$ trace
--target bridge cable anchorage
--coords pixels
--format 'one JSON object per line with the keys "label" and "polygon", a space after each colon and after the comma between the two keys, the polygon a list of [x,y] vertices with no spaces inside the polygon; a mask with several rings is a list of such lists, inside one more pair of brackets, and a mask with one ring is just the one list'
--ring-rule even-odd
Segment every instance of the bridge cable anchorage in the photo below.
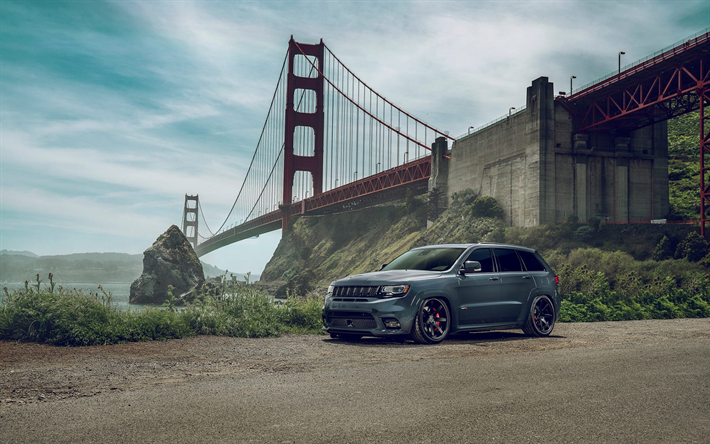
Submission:
{"label": "bridge cable anchorage", "polygon": [[[300,47],[298,43],[294,42],[296,46],[305,58],[333,88],[337,91],[351,103],[380,124],[385,126],[396,133],[417,145],[431,151],[431,148],[406,134],[401,133],[400,131],[383,121],[355,102],[343,92],[343,91],[333,84],[329,78],[325,76],[305,54]],[[416,122],[430,129],[437,134],[442,135],[451,139],[455,140],[454,138],[430,126],[411,116],[387,100],[380,96],[384,100],[392,106]],[[357,77],[341,62],[341,64],[353,77]],[[336,58],[329,49],[329,53],[337,60]],[[375,91],[368,87],[371,92]],[[373,102],[371,98],[369,102]],[[365,85],[365,82],[360,81]],[[376,95],[380,95],[375,92]]]}

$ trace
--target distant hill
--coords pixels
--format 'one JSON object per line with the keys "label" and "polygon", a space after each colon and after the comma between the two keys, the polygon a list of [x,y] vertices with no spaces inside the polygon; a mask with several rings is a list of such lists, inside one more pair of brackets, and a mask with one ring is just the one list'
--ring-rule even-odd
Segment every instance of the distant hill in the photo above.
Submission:
{"label": "distant hill", "polygon": [[3,249],[4,250],[0,250],[0,255],[17,255],[22,256],[33,257],[35,258],[40,256],[28,251],[15,251]]}
{"label": "distant hill", "polygon": [[[3,250],[0,259],[0,282],[7,282],[18,283],[26,281],[34,281],[38,273],[41,280],[46,281],[49,273],[53,273],[53,278],[56,283],[94,283],[98,284],[117,283],[130,283],[139,277],[142,272],[143,264],[143,254],[109,253],[79,253],[64,255],[42,256],[26,251],[15,251]],[[225,271],[206,263],[202,262],[206,277],[224,276]],[[239,280],[243,280],[244,274],[229,272]],[[252,281],[259,277],[251,277]]]}

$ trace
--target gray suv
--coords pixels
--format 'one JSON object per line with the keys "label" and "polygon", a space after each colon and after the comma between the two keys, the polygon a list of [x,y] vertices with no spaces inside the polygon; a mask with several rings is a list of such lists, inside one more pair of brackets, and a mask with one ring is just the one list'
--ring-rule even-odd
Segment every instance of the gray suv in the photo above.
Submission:
{"label": "gray suv", "polygon": [[335,338],[358,338],[364,336],[380,336],[397,338],[403,340],[409,337],[420,343],[440,343],[451,333],[466,331],[515,328],[522,328],[525,333],[532,336],[549,336],[559,315],[561,301],[558,292],[558,279],[551,268],[535,250],[519,246],[500,244],[466,244],[435,245],[412,249],[385,265],[378,271],[352,276],[333,282],[328,289],[323,309],[323,330]]}

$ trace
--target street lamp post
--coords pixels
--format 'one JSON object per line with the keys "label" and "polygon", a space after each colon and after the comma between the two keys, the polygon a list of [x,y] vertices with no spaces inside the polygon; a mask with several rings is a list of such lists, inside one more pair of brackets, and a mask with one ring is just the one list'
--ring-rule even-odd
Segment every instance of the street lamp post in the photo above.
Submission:
{"label": "street lamp post", "polygon": [[576,76],[574,75],[570,77],[570,89],[569,93],[570,95],[572,94],[573,84],[573,79],[576,79]]}
{"label": "street lamp post", "polygon": [[621,62],[621,56],[624,55],[625,55],[625,53],[624,51],[620,51],[618,54],[618,73],[620,76]]}

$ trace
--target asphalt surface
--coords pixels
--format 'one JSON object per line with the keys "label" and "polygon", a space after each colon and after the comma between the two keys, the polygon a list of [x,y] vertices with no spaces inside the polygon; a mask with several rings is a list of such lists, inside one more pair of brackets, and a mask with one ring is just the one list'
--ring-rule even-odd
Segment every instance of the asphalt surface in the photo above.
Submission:
{"label": "asphalt surface", "polygon": [[[553,338],[527,338],[517,333],[468,334],[436,346],[403,345],[374,340],[346,343],[318,336],[281,338],[270,340],[233,340],[239,346],[260,348],[262,355],[251,354],[253,363],[263,362],[270,349],[281,366],[250,367],[256,371],[239,371],[233,362],[188,379],[174,370],[169,374],[159,368],[152,379],[143,378],[140,384],[108,384],[94,395],[41,401],[43,396],[0,402],[0,443],[72,442],[310,443],[710,443],[710,319],[557,325]],[[43,358],[37,361],[0,360],[0,387],[7,393],[33,384],[16,373],[35,375],[37,389],[53,384],[48,376],[69,367],[76,374],[93,372],[84,359]],[[211,339],[200,339],[198,344],[186,342],[204,350]],[[222,351],[230,338],[214,338]],[[93,359],[113,363],[96,352]],[[97,381],[87,377],[87,384],[104,387]],[[201,360],[192,351],[191,366]],[[6,342],[0,352],[11,350]],[[286,348],[295,354],[279,354]],[[117,361],[108,368],[124,365]]]}

